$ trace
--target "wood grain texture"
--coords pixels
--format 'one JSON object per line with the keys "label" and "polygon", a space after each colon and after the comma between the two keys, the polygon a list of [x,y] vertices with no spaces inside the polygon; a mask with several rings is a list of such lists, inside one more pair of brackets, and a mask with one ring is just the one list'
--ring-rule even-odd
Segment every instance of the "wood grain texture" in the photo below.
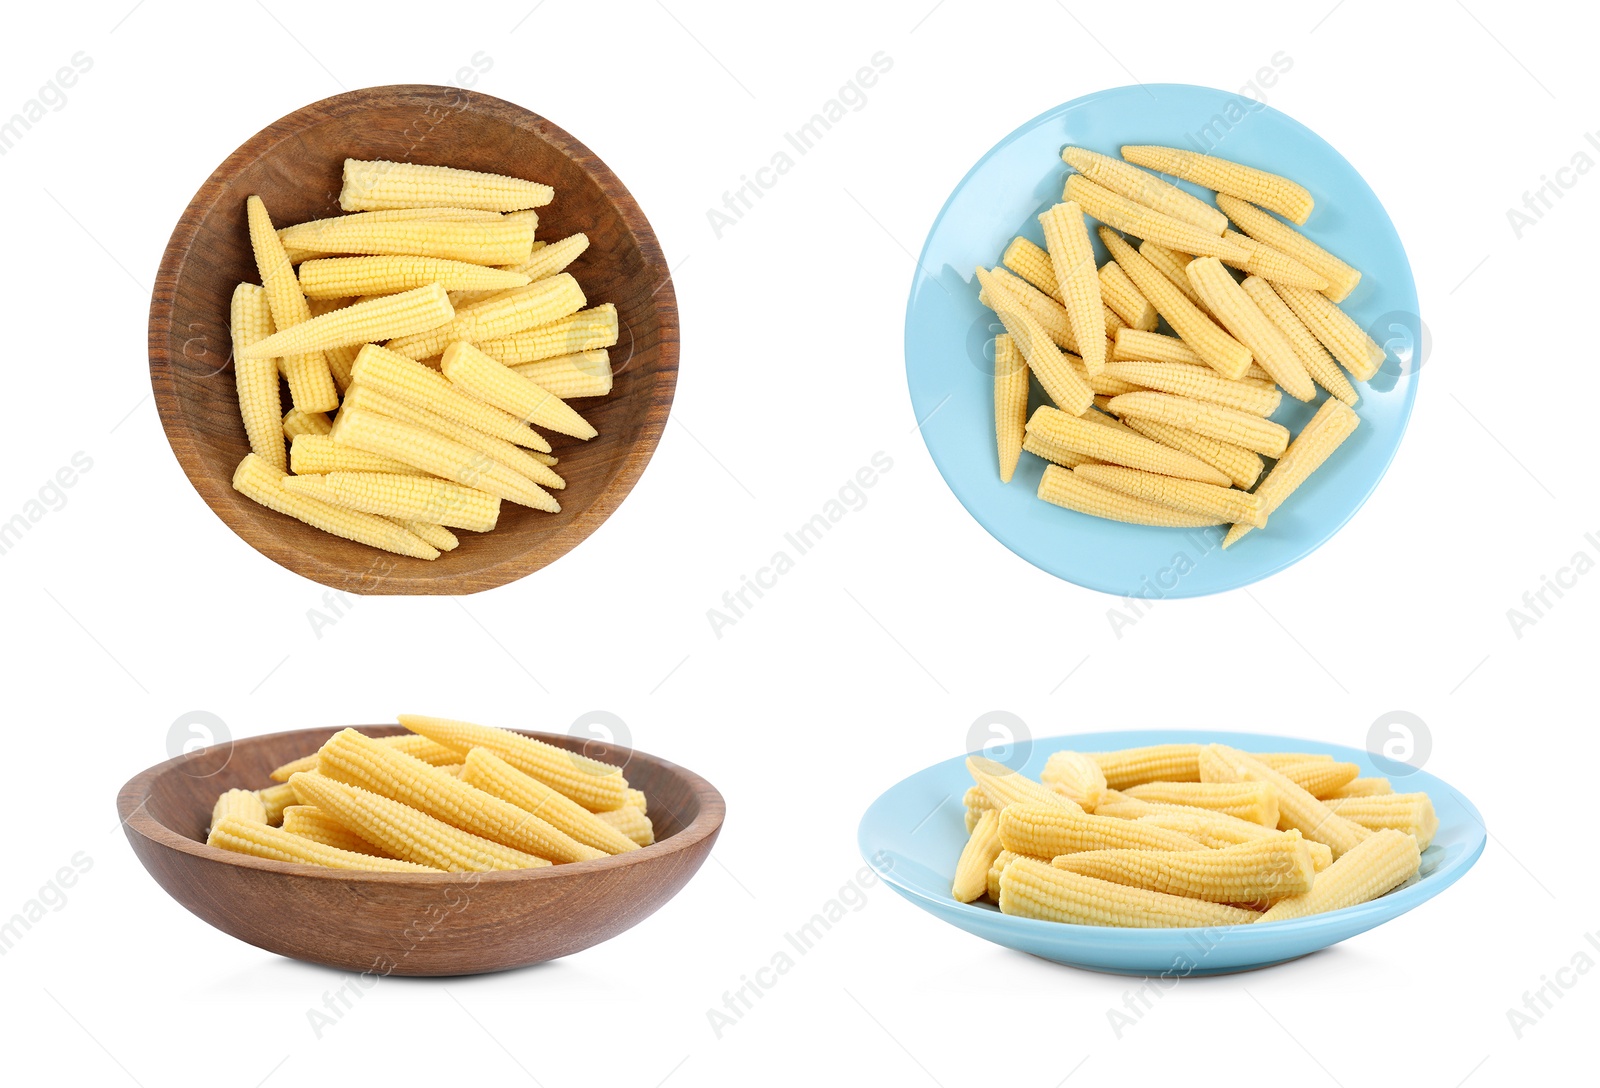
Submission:
{"label": "wood grain texture", "polygon": [[[678,892],[707,858],[724,819],[724,799],[705,779],[656,757],[616,747],[598,753],[586,738],[530,732],[526,735],[623,765],[631,785],[644,791],[658,841],[654,845],[616,856],[522,871],[425,875],[357,873],[255,858],[208,847],[203,841],[216,795],[229,788],[261,788],[273,767],[316,750],[337,728],[317,728],[244,739],[192,752],[146,770],[123,786],[117,808],[129,841],[144,867],[176,901],[208,923],[246,942],[282,955],[376,975],[438,976],[481,973],[519,967],[571,954],[610,938],[643,920]],[[403,733],[402,726],[356,726],[371,737]],[[644,939],[672,939],[660,932]]]}
{"label": "wood grain texture", "polygon": [[[544,118],[497,98],[447,87],[410,85],[357,90],[312,104],[270,125],[241,146],[206,180],[179,220],[164,253],[153,293],[148,330],[151,377],[157,408],[175,456],[201,497],[236,533],[268,558],[308,578],[346,592],[464,594],[499,586],[545,566],[581,542],[613,512],[636,483],[659,441],[674,393],[678,360],[678,318],[670,272],[650,225],[626,188],[593,152]],[[582,230],[591,238],[588,250],[570,267],[592,304],[609,301],[617,305],[620,340],[611,351],[616,376],[612,394],[574,403],[601,434],[588,442],[549,434],[568,488],[558,493],[563,512],[554,516],[506,503],[497,530],[487,534],[462,533],[462,546],[432,562],[395,555],[336,538],[257,505],[231,489],[232,472],[249,449],[236,403],[228,327],[229,298],[237,282],[259,282],[246,233],[245,199],[259,193],[279,226],[335,214],[345,157],[402,160],[511,174],[554,185],[557,199],[539,211],[538,237],[552,241]]]}

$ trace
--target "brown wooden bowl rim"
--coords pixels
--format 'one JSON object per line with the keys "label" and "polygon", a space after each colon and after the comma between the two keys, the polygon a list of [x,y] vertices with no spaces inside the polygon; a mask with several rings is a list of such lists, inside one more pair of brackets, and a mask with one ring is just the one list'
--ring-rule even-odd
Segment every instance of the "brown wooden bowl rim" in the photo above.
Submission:
{"label": "brown wooden bowl rim", "polygon": [[[437,885],[455,882],[496,883],[576,877],[628,866],[693,848],[719,831],[725,817],[725,801],[718,790],[697,773],[638,749],[614,749],[630,758],[636,754],[651,760],[689,785],[699,804],[699,814],[680,831],[649,846],[607,857],[526,869],[485,872],[442,872],[434,874],[377,873],[277,861],[220,849],[178,833],[151,815],[145,806],[155,779],[187,762],[200,759],[222,747],[287,736],[329,736],[344,727],[311,727],[247,737],[187,753],[149,767],[126,782],[118,793],[118,814],[125,827],[153,844],[205,861],[294,876],[358,883]],[[571,736],[524,730],[511,731],[570,750]],[[405,727],[390,723],[347,726],[377,736],[405,733]]]}
{"label": "brown wooden bowl rim", "polygon": [[[491,566],[400,584],[401,593],[465,594],[505,585],[546,566],[579,545],[612,515],[635,486],[659,444],[674,396],[679,362],[678,315],[674,283],[658,239],[634,197],[609,166],[580,141],[538,113],[503,99],[473,91],[431,84],[396,84],[356,89],[313,102],[272,122],[241,144],[208,176],[184,208],[163,252],[151,298],[147,331],[150,376],[158,413],[169,446],[191,484],[216,517],[254,550],[297,574],[328,586],[347,582],[353,571],[316,553],[295,549],[284,559],[256,547],[254,524],[237,524],[230,504],[231,480],[214,477],[198,453],[194,432],[177,406],[181,398],[173,373],[169,331],[173,317],[178,268],[196,239],[204,212],[214,203],[216,192],[282,140],[331,117],[357,112],[381,94],[393,97],[417,96],[419,106],[431,104],[442,95],[466,99],[470,106],[528,130],[574,161],[599,184],[638,246],[646,268],[659,272],[660,284],[653,293],[663,329],[655,372],[661,393],[647,409],[635,438],[621,458],[620,467],[594,501],[568,525],[572,536],[558,555],[536,557],[538,534],[529,537],[529,546]],[[347,591],[368,592],[345,584]]]}

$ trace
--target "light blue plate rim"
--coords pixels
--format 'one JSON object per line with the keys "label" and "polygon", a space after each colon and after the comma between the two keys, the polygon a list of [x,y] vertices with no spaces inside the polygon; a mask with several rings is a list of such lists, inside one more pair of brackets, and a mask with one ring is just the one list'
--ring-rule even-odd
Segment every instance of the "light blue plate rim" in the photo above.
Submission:
{"label": "light blue plate rim", "polygon": [[[940,208],[919,255],[906,311],[905,360],[913,411],[933,461],[958,501],[991,536],[1027,562],[1073,584],[1108,594],[1169,599],[1203,596],[1253,584],[1303,560],[1340,530],[1366,502],[1392,464],[1409,423],[1418,387],[1415,353],[1404,360],[1391,348],[1382,373],[1371,385],[1358,385],[1358,413],[1381,422],[1381,434],[1356,433],[1338,453],[1349,463],[1353,446],[1364,444],[1357,464],[1341,464],[1338,456],[1301,487],[1297,500],[1274,515],[1274,526],[1229,549],[1221,561],[1220,530],[1199,532],[1123,525],[1049,506],[1032,494],[1044,465],[1026,453],[1010,485],[998,481],[992,427],[992,390],[986,380],[982,395],[991,412],[988,424],[946,436],[948,420],[929,428],[953,393],[928,375],[924,360],[940,348],[920,344],[926,307],[937,309],[944,289],[930,272],[953,209],[993,161],[1014,145],[1074,111],[1126,101],[1145,121],[1128,129],[1127,141],[1180,143],[1153,124],[1152,97],[1174,114],[1203,98],[1200,115],[1209,116],[1242,99],[1236,94],[1197,85],[1166,83],[1111,88],[1085,95],[1041,113],[1007,134],[970,168]],[[1266,156],[1240,155],[1243,160],[1296,177],[1318,193],[1318,206],[1360,207],[1362,228],[1358,250],[1386,249],[1383,259],[1358,259],[1348,242],[1318,236],[1316,211],[1304,230],[1363,269],[1363,280],[1343,305],[1365,327],[1384,316],[1404,314],[1414,319],[1418,340],[1426,340],[1410,264],[1391,218],[1358,171],[1321,136],[1286,114],[1262,103],[1247,109],[1295,138],[1287,154],[1319,163],[1318,167],[1283,165]],[[1019,219],[972,252],[963,273],[969,279],[973,263],[996,264],[1005,244],[1018,232],[1038,239],[1038,226]],[[1308,407],[1288,398],[1274,417],[1295,429],[1326,396],[1322,391]],[[996,494],[1021,487],[1030,503],[1023,509]],[[1065,179],[1066,165],[1047,155],[1038,168]],[[1056,150],[1072,141],[1066,127],[1057,125]],[[1169,560],[1181,554],[1188,569],[1174,573]],[[1183,181],[1177,183],[1206,200],[1210,193]],[[976,311],[976,289],[967,290]],[[1372,285],[1382,278],[1381,297]],[[969,475],[980,461],[985,471]]]}

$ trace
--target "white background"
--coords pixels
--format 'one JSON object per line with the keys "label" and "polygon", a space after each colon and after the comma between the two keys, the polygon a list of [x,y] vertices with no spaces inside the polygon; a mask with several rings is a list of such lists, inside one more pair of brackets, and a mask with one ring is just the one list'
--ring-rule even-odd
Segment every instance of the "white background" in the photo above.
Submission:
{"label": "white background", "polygon": [[[94,466],[0,563],[5,607],[9,777],[0,919],[20,910],[80,851],[93,866],[0,961],[6,1057],[48,1076],[107,1084],[284,1084],[349,1075],[608,1085],[797,1083],[1094,1084],[1180,1066],[1196,1083],[1493,1084],[1590,1067],[1600,976],[1584,975],[1519,1039],[1506,1012],[1580,953],[1600,919],[1593,895],[1594,641],[1600,574],[1587,574],[1518,639],[1506,614],[1600,531],[1593,484],[1593,297],[1599,178],[1584,176],[1518,240],[1505,213],[1582,148],[1594,115],[1593,27],[1521,3],[1278,5],[1190,5],[811,3],[784,10],[699,2],[340,6],[282,0],[214,7],[149,0],[61,14],[43,4],[10,12],[0,56],[0,118],[19,107],[80,50],[94,65],[1,159],[8,339],[0,521],[81,450]],[[178,470],[151,404],[144,341],[149,288],[171,225],[213,166],[260,127],[310,101],[362,85],[452,81],[480,50],[493,64],[475,86],[545,114],[603,156],[640,199],[675,269],[684,341],[680,390],[659,451],[632,497],[586,545],[525,581],[468,599],[361,599],[318,638],[307,619],[324,592],[255,554],[210,513]],[[1105,598],[1042,575],[992,541],[946,491],[915,432],[901,366],[901,321],[916,248],[955,181],[1002,135],[1057,102],[1136,79],[1241,88],[1281,50],[1294,66],[1264,97],[1329,139],[1371,182],[1407,243],[1433,342],[1410,432],[1385,482],[1349,526],[1306,562],[1245,592],[1161,605],[1115,638]],[[1117,1039],[1106,1018],[1131,983],[1032,960],[943,926],[880,887],[719,1039],[706,1014],[859,872],[854,827],[866,803],[902,776],[963,750],[972,719],[997,707],[1023,716],[1035,734],[1182,723],[1282,732],[1360,746],[1378,715],[1407,709],[1430,724],[1432,770],[1478,801],[1493,836],[1482,862],[1456,888],[1407,916],[1322,954],[1262,973],[1182,983]],[[474,979],[381,982],[319,1040],[306,1016],[345,976],[272,956],[213,931],[170,901],[138,866],[117,826],[113,798],[124,779],[166,757],[169,725],[193,709],[219,714],[233,734],[382,720],[405,709],[557,731],[595,708],[620,714],[638,746],[700,771],[726,793],[730,817],[713,859],[673,903],[611,943],[537,969]],[[866,502],[720,640],[705,614],[879,450],[894,461]],[[893,69],[742,221],[716,238],[705,214],[881,50]]]}

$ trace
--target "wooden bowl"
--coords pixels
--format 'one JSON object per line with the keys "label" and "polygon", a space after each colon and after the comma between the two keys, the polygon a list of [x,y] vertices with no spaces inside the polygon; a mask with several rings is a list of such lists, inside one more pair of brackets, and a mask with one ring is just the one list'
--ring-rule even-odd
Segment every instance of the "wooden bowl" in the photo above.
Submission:
{"label": "wooden bowl", "polygon": [[[407,85],[356,90],[307,106],[265,128],[239,148],[206,180],[181,217],[164,252],[152,298],[148,334],[152,385],[160,417],[178,462],[211,509],[250,545],[282,566],[339,590],[360,593],[472,593],[504,584],[547,565],[583,540],[611,514],[638,480],[661,435],[674,391],[678,356],[678,316],[668,266],[646,218],[622,183],[592,152],[558,127],[519,106],[484,95],[441,86]],[[493,533],[461,533],[462,546],[431,561],[399,556],[331,536],[254,503],[231,489],[232,473],[249,449],[236,400],[228,324],[230,294],[239,282],[259,282],[246,231],[246,196],[259,193],[279,225],[337,214],[342,164],[346,157],[411,161],[514,174],[554,185],[557,198],[539,211],[538,237],[554,240],[582,230],[591,239],[589,248],[570,268],[593,305],[610,300],[618,309],[620,343],[611,350],[616,377],[611,395],[577,402],[600,436],[587,442],[550,435],[567,488],[558,494],[563,511],[555,516],[506,503]]]}
{"label": "wooden bowl", "polygon": [[[271,769],[318,749],[338,729],[318,728],[272,734],[205,748],[147,769],[122,787],[117,805],[129,841],[144,867],[171,896],[195,915],[232,936],[280,955],[378,975],[436,976],[483,973],[533,964],[577,952],[614,936],[649,916],[683,887],[710,854],[726,811],[719,791],[694,773],[647,754],[612,747],[606,760],[624,765],[630,784],[644,791],[658,840],[654,845],[616,856],[527,870],[489,873],[363,873],[266,860],[209,847],[203,842],[216,796],[227,788],[257,788],[268,783]],[[586,738],[529,732],[528,736],[582,752]],[[356,727],[373,737],[402,733],[400,725]]]}

